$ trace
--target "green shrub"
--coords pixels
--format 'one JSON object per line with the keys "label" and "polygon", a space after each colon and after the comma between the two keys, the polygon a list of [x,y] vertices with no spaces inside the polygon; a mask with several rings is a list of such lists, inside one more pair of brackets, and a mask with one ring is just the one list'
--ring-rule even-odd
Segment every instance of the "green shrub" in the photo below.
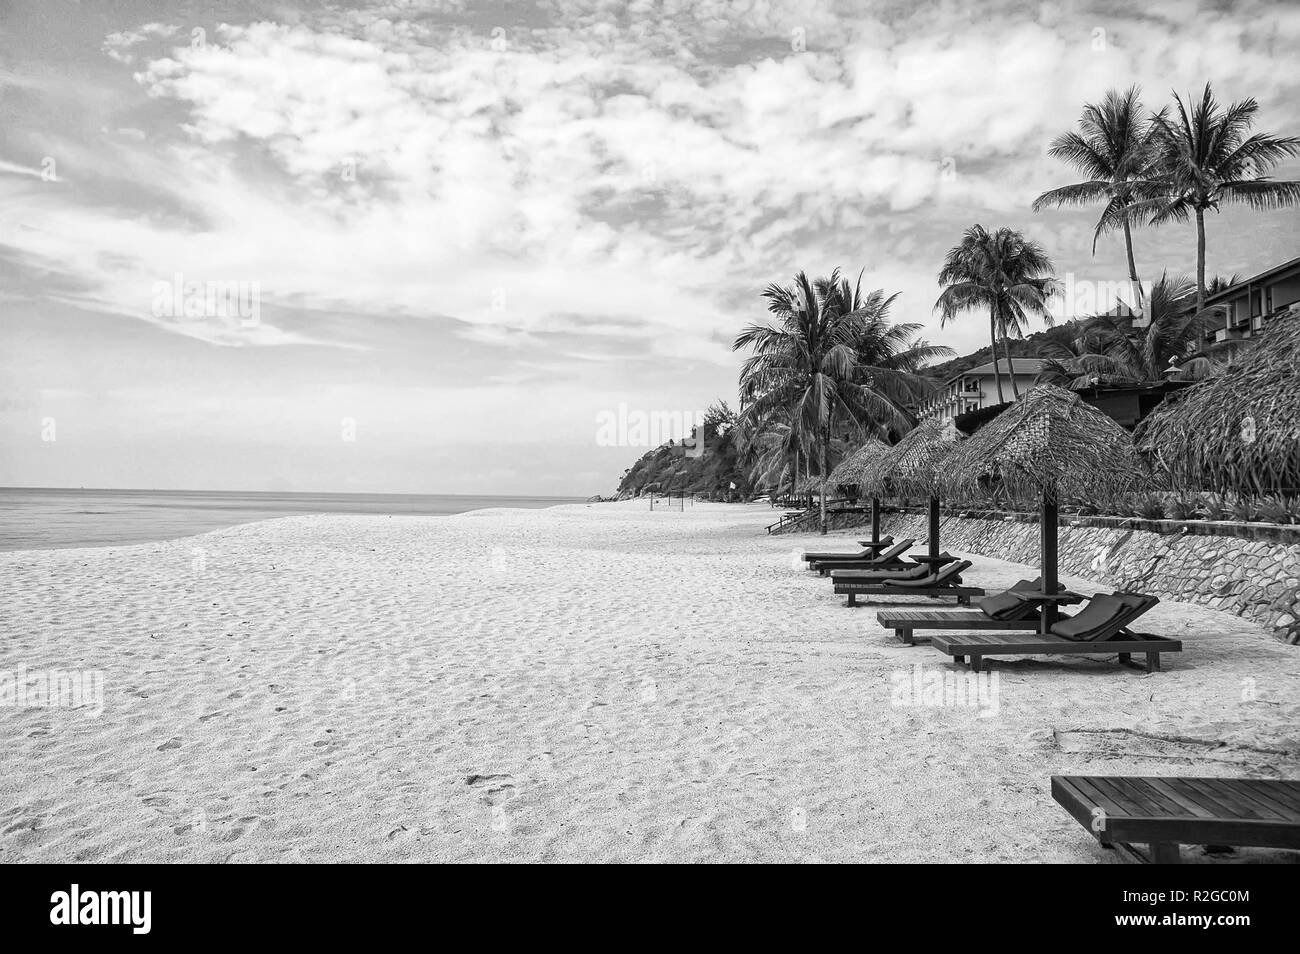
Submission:
{"label": "green shrub", "polygon": [[1289,501],[1280,496],[1267,496],[1258,501],[1256,511],[1256,519],[1277,524],[1288,524],[1293,522],[1293,514]]}
{"label": "green shrub", "polygon": [[1139,496],[1135,502],[1134,506],[1137,516],[1150,520],[1161,520],[1165,518],[1165,504],[1159,495],[1152,493],[1147,493]]}
{"label": "green shrub", "polygon": [[1231,512],[1229,506],[1221,495],[1215,494],[1207,494],[1200,497],[1200,509],[1206,520],[1221,521],[1229,519]]}
{"label": "green shrub", "polygon": [[1239,497],[1232,503],[1230,511],[1232,519],[1239,522],[1251,522],[1257,517],[1257,511],[1253,503],[1250,499],[1243,497]]}
{"label": "green shrub", "polygon": [[1168,513],[1170,518],[1177,520],[1193,520],[1198,518],[1201,514],[1196,496],[1181,493],[1169,500]]}

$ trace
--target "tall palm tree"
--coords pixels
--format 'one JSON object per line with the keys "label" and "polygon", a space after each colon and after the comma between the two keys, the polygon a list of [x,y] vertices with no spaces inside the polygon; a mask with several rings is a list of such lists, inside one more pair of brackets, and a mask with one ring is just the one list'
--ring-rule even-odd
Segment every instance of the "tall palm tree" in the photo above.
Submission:
{"label": "tall palm tree", "polygon": [[1300,204],[1300,181],[1277,181],[1263,175],[1284,159],[1300,156],[1300,138],[1249,133],[1259,107],[1253,97],[1221,108],[1207,82],[1199,103],[1192,104],[1190,111],[1178,94],[1174,93],[1176,117],[1170,118],[1166,109],[1152,116],[1154,143],[1159,150],[1162,175],[1166,182],[1166,194],[1138,204],[1151,212],[1150,222],[1157,225],[1194,217],[1197,228],[1196,310],[1203,309],[1207,292],[1205,280],[1205,211],[1217,211],[1222,204],[1241,203],[1257,210],[1275,210]]}
{"label": "tall palm tree", "polygon": [[748,325],[736,338],[732,350],[752,349],[742,368],[740,383],[742,407],[738,422],[760,428],[767,422],[788,427],[792,435],[774,442],[788,450],[792,443],[809,463],[815,462],[821,477],[821,531],[825,533],[826,477],[834,439],[842,425],[862,430],[905,429],[911,422],[904,405],[908,367],[944,350],[922,344],[900,349],[900,338],[888,328],[887,313],[895,298],[878,290],[863,296],[860,277],[856,288],[841,278],[838,268],[828,277],[811,280],[801,271],[790,286],[770,285],[763,291],[772,323]]}
{"label": "tall palm tree", "polygon": [[1078,123],[1079,131],[1064,133],[1052,141],[1047,155],[1064,161],[1086,177],[1084,181],[1050,190],[1037,197],[1032,206],[1035,213],[1049,206],[1081,206],[1102,202],[1106,203],[1094,229],[1093,255],[1099,236],[1118,227],[1123,231],[1129,276],[1139,304],[1143,304],[1143,294],[1135,263],[1131,228],[1133,208],[1139,200],[1150,198],[1159,184],[1158,151],[1153,148],[1152,126],[1142,116],[1139,87],[1134,86],[1123,92],[1108,90],[1101,104],[1086,104]]}
{"label": "tall palm tree", "polygon": [[988,308],[995,381],[1000,403],[1005,400],[997,355],[997,342],[1000,337],[1014,396],[1019,397],[1008,340],[1011,335],[1022,337],[1028,318],[1039,317],[1049,326],[1053,320],[1046,301],[1055,293],[1054,270],[1049,257],[1038,243],[1026,240],[1020,232],[1004,227],[990,233],[977,223],[966,230],[960,243],[948,251],[938,278],[939,284],[945,286],[935,306],[943,326],[966,310]]}

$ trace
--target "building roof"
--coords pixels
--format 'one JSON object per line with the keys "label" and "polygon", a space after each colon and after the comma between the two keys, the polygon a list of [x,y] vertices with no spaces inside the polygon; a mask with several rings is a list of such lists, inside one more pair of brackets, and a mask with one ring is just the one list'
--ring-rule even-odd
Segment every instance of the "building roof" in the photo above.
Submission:
{"label": "building roof", "polygon": [[1228,287],[1206,297],[1206,304],[1220,301],[1234,296],[1244,290],[1248,286],[1254,285],[1287,271],[1300,267],[1300,256],[1245,279],[1239,281]]}
{"label": "building roof", "polygon": [[[1016,374],[1037,374],[1046,363],[1045,359],[1016,357],[1011,360],[1011,366]],[[989,362],[953,376],[952,380],[965,376],[994,376],[994,362]],[[1006,359],[998,359],[997,363],[999,372],[1007,374],[1008,365]]]}

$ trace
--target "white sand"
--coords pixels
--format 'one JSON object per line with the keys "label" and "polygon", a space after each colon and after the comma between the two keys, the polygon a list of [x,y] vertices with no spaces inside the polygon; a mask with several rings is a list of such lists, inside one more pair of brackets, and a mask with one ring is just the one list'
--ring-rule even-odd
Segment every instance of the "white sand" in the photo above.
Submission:
{"label": "white sand", "polygon": [[[777,515],[765,506],[698,505],[676,514],[633,503],[485,512],[442,518],[306,517],[266,521],[157,545],[0,554],[0,670],[102,669],[106,688],[102,715],[66,708],[0,708],[0,861],[791,861],[1111,861],[1048,794],[1051,772],[1300,776],[1300,649],[1275,643],[1254,623],[1189,605],[1161,604],[1143,627],[1185,639],[1186,651],[1150,677],[1103,660],[996,660],[999,710],[892,705],[894,673],[956,670],[929,646],[903,647],[877,627],[873,608],[846,609],[825,580],[791,568],[792,549],[851,546],[851,535],[768,538],[761,529]],[[978,556],[968,580],[995,589],[1025,574],[1026,568]],[[1232,860],[1295,856],[1243,851]],[[1126,730],[1210,743],[1151,740]]]}

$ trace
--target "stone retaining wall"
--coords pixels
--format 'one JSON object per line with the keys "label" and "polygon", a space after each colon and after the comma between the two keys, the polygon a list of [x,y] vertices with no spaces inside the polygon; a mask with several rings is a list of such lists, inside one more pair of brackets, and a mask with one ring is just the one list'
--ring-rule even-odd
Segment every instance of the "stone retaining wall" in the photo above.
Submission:
{"label": "stone retaining wall", "polygon": [[[1086,526],[1064,526],[1059,529],[1060,572],[1093,580],[1103,585],[1149,593],[1162,598],[1205,605],[1255,620],[1271,628],[1276,639],[1300,644],[1300,544],[1188,534],[1160,534],[1148,531]],[[944,516],[940,534],[943,547],[1036,566],[1039,562],[1039,529],[1036,522]],[[899,539],[910,537],[923,541],[929,534],[926,514],[883,513],[881,530]]]}

